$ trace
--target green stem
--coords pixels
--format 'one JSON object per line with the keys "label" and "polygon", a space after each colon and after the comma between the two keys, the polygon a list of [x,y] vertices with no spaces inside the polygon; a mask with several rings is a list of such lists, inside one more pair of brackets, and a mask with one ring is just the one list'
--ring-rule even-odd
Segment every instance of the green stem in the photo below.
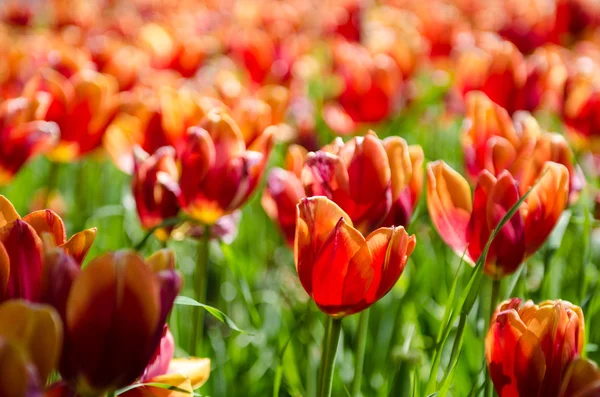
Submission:
{"label": "green stem", "polygon": [[358,341],[355,355],[356,363],[354,377],[352,384],[351,393],[352,396],[361,396],[361,385],[365,354],[369,320],[369,309],[366,310],[362,311],[359,318],[358,331]]}
{"label": "green stem", "polygon": [[326,332],[322,348],[321,367],[321,376],[318,397],[331,397],[333,375],[335,360],[341,329],[341,319],[335,319],[329,316],[326,316],[326,322],[330,323],[326,325]]}
{"label": "green stem", "polygon": [[[501,283],[501,279],[494,279],[492,282],[492,287],[490,300],[490,304],[489,317],[486,323],[488,326],[489,329],[489,323],[494,312],[496,308],[500,290]],[[493,386],[489,372],[486,368],[485,377],[485,387],[484,396],[489,397],[493,395]]]}
{"label": "green stem", "polygon": [[50,198],[57,185],[58,175],[60,163],[52,161],[51,160],[48,176],[46,188],[45,197],[43,197],[43,204],[42,208],[47,209],[50,203]]}
{"label": "green stem", "polygon": [[[194,283],[195,300],[201,303],[206,303],[207,293],[208,269],[208,265],[210,253],[210,237],[211,233],[210,228],[206,226],[203,234],[198,243]],[[204,318],[205,310],[200,307],[195,307],[193,314],[192,334],[190,353],[194,357],[202,352],[202,345],[204,334]]]}
{"label": "green stem", "polygon": [[106,393],[106,397],[114,397],[116,396],[116,392],[113,390],[114,391],[110,391]]}

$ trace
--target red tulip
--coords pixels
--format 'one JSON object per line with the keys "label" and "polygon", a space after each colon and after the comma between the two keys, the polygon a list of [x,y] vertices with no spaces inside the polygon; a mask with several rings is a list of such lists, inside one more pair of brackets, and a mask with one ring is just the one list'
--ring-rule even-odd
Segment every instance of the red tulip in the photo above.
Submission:
{"label": "red tulip", "polygon": [[151,360],[162,338],[165,321],[173,305],[175,298],[181,287],[181,278],[174,268],[174,256],[168,250],[160,251],[145,261],[138,254],[128,251],[109,253],[94,259],[81,271],[73,266],[68,256],[59,249],[48,252],[47,260],[48,276],[64,281],[59,284],[49,284],[45,294],[49,301],[57,307],[65,324],[65,344],[60,367],[61,375],[78,394],[99,395],[128,385],[140,377]]}
{"label": "red tulip", "polygon": [[496,391],[500,397],[558,396],[564,371],[573,359],[582,352],[584,340],[584,323],[583,314],[580,308],[565,301],[546,301],[536,305],[529,300],[522,305],[520,299],[514,298],[500,304],[493,315],[485,342],[486,358],[490,375]]}
{"label": "red tulip", "polygon": [[53,244],[61,247],[72,256],[78,265],[82,263],[94,240],[96,232],[95,227],[75,234],[67,241],[64,223],[60,217],[50,210],[42,210],[33,212],[21,219],[12,205],[4,196],[0,196],[0,300],[20,298],[39,302],[41,291],[44,249],[42,245],[42,238],[46,235],[51,239]]}
{"label": "red tulip", "polygon": [[[175,150],[171,147],[164,147],[159,149],[152,156],[148,156],[143,150],[136,150],[134,176],[132,182],[132,189],[138,214],[144,228],[150,229],[159,225],[166,219],[176,216],[179,211],[178,195],[179,191],[178,183],[179,175],[175,155]],[[172,227],[165,230],[156,230],[158,235],[163,241],[167,238]]]}
{"label": "red tulip", "polygon": [[68,79],[56,72],[46,69],[38,76],[29,81],[24,91],[26,97],[46,97],[49,102],[49,107],[44,120],[56,122],[60,129],[60,141],[58,145],[49,155],[54,161],[70,161],[84,155],[101,146],[105,131],[115,114],[117,103],[117,84],[112,76],[105,75],[89,70],[82,70]]}
{"label": "red tulip", "polygon": [[334,317],[341,317],[353,314],[366,309],[387,294],[399,278],[416,243],[415,237],[407,234],[403,227],[381,228],[374,231],[365,238],[353,225],[350,217],[335,203],[324,197],[303,198],[298,205],[298,215],[294,251],[297,271],[303,287],[323,312]]}
{"label": "red tulip", "polygon": [[202,222],[208,224],[213,224],[222,216],[230,213],[243,205],[256,188],[264,170],[273,142],[273,130],[268,128],[247,147],[239,127],[223,110],[216,109],[210,112],[197,127],[190,129],[186,146],[181,155],[180,203],[184,212]]}
{"label": "red tulip", "polygon": [[481,170],[486,170],[496,176],[506,169],[518,180],[520,193],[524,194],[540,175],[547,161],[551,161],[562,164],[568,169],[570,180],[570,194],[573,201],[586,184],[581,169],[575,164],[567,142],[562,135],[543,131],[535,119],[528,112],[516,112],[511,120],[506,110],[494,103],[481,92],[474,91],[467,93],[466,100],[467,113],[463,128],[462,142],[467,170],[472,180],[476,180]]}
{"label": "red tulip", "polygon": [[[460,256],[466,251],[466,257],[473,263],[478,260],[493,230],[510,209],[520,199],[518,184],[509,171],[503,171],[497,178],[487,171],[483,171],[480,175],[472,198],[468,183],[463,177],[442,161],[437,161],[428,164],[427,204],[432,222],[443,240]],[[540,248],[558,221],[567,203],[569,182],[568,171],[563,165],[547,161],[541,179],[510,220],[503,226],[491,245],[485,261],[484,272],[493,278],[498,279],[514,272],[522,262]]]}
{"label": "red tulip", "polygon": [[56,124],[40,120],[44,116],[45,110],[43,104],[36,100],[30,100],[21,97],[5,101],[0,106],[0,140],[2,144],[0,148],[0,186],[8,183],[12,178],[29,159],[41,153],[47,152],[57,142],[59,133]]}

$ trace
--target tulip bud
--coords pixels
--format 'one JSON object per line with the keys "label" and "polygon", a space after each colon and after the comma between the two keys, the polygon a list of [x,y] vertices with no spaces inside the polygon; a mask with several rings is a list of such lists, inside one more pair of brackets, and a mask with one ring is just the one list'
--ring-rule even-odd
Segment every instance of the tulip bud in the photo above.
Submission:
{"label": "tulip bud", "polygon": [[584,340],[584,321],[582,309],[565,301],[546,301],[537,305],[530,301],[522,304],[520,299],[514,298],[500,304],[492,317],[485,343],[486,358],[490,375],[496,391],[500,397],[517,396],[558,396],[564,371],[572,360],[582,352]]}
{"label": "tulip bud", "polygon": [[350,217],[335,203],[324,197],[303,198],[298,205],[298,214],[294,249],[296,268],[303,287],[322,311],[333,317],[341,317],[353,314],[366,309],[389,292],[399,278],[416,243],[415,237],[407,234],[403,227],[381,228],[374,231],[365,238],[353,225]]}

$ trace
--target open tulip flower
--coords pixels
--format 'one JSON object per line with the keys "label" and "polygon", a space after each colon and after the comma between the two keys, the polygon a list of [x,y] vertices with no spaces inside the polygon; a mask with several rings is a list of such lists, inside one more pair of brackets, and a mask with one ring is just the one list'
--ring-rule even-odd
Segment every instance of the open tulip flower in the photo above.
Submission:
{"label": "open tulip flower", "polygon": [[506,110],[493,102],[484,94],[478,91],[468,92],[466,99],[467,114],[463,127],[462,143],[467,171],[472,180],[476,180],[480,172],[485,169],[497,177],[503,170],[508,170],[519,182],[520,194],[524,194],[539,176],[548,160],[562,164],[568,169],[570,180],[570,199],[575,200],[586,183],[582,171],[574,162],[567,140],[560,134],[543,131],[534,117],[526,112],[516,112],[511,119]]}
{"label": "open tulip flower", "polygon": [[58,144],[48,155],[52,160],[65,162],[74,160],[100,147],[105,132],[117,109],[117,81],[111,76],[102,74],[88,69],[82,70],[67,78],[52,69],[44,69],[40,74],[29,81],[24,90],[24,97],[36,97],[45,96],[49,103],[49,107],[44,120],[56,122],[60,129],[60,140]]}
{"label": "open tulip flower", "polygon": [[366,235],[379,226],[407,226],[414,208],[421,193],[423,178],[422,170],[423,152],[419,145],[407,145],[405,140],[399,137],[392,137],[381,140],[371,131],[364,137],[357,137],[345,144],[339,139],[315,152],[308,153],[299,146],[291,146],[287,155],[285,169],[276,168],[270,172],[262,202],[267,214],[279,224],[289,242],[293,241],[293,233],[295,226],[295,207],[300,198],[320,195],[325,196],[336,203],[347,213],[357,229]]}
{"label": "open tulip flower", "polygon": [[298,205],[298,213],[294,251],[297,271],[303,287],[323,312],[335,318],[346,316],[359,312],[369,307],[388,293],[400,277],[416,243],[415,235],[409,236],[403,227],[378,228],[365,238],[353,225],[351,218],[336,204],[325,197],[319,196],[302,199]]}
{"label": "open tulip flower", "polygon": [[33,301],[39,301],[44,266],[43,261],[44,250],[42,241],[43,235],[50,236],[53,244],[61,247],[72,256],[74,261],[80,266],[95,239],[96,228],[89,229],[75,234],[67,241],[64,223],[58,215],[50,210],[43,210],[32,212],[21,219],[11,203],[4,196],[0,196],[0,300],[21,298]]}
{"label": "open tulip flower", "polygon": [[180,204],[186,214],[205,224],[213,224],[222,216],[231,213],[244,204],[256,188],[265,168],[274,141],[274,129],[268,128],[247,147],[241,130],[231,117],[221,109],[214,109],[197,126],[190,129],[187,138],[187,144],[180,157],[181,167],[180,190]]}
{"label": "open tulip flower", "polygon": [[34,304],[23,300],[11,300],[0,304],[0,395],[10,397],[18,397],[41,396],[49,376],[59,361],[63,342],[63,327],[60,318],[54,309],[47,305]]}
{"label": "open tulip flower", "polygon": [[517,397],[542,396],[547,397],[574,396],[579,394],[559,394],[564,372],[572,361],[582,352],[584,341],[584,321],[582,309],[565,301],[546,301],[537,305],[529,300],[523,304],[520,299],[514,298],[500,304],[492,317],[485,343],[485,351],[488,368],[496,391],[500,397]]}
{"label": "open tulip flower", "polygon": [[[146,260],[133,251],[120,251],[96,257],[81,271],[74,260],[60,248],[47,250],[45,268],[45,283],[41,292],[45,301],[55,306],[60,314],[65,325],[65,344],[59,369],[62,377],[69,384],[71,389],[82,395],[99,395],[129,385],[141,376],[152,359],[163,337],[166,318],[182,285],[181,277],[174,269],[174,254],[168,250],[159,251]],[[60,283],[50,282],[61,279]]]}
{"label": "open tulip flower", "polygon": [[[466,253],[466,259],[473,263],[478,260],[492,232],[521,196],[517,182],[510,172],[505,170],[496,177],[486,170],[481,172],[472,198],[470,188],[466,180],[457,172],[442,161],[428,163],[427,170],[428,183],[427,190],[427,204],[432,222],[443,240],[459,255]],[[566,205],[568,200],[569,178],[567,168],[559,163],[547,162],[538,182],[513,216],[500,230],[492,242],[485,261],[484,272],[494,279],[499,279],[516,271],[521,263],[538,250],[550,234]]]}
{"label": "open tulip flower", "polygon": [[45,106],[35,99],[31,100],[23,97],[6,100],[0,104],[0,160],[0,186],[7,184],[27,161],[38,154],[47,152],[58,140],[59,132],[57,124],[41,120],[46,112]]}

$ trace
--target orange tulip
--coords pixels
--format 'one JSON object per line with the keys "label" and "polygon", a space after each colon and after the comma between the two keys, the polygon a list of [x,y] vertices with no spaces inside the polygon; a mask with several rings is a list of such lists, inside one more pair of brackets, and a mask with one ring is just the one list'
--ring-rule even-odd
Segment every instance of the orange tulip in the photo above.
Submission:
{"label": "orange tulip", "polygon": [[463,128],[462,143],[467,171],[472,180],[476,180],[480,172],[485,169],[497,177],[503,170],[509,170],[519,183],[520,194],[524,194],[539,176],[548,160],[562,164],[569,170],[571,199],[575,200],[586,183],[581,170],[574,162],[568,143],[562,135],[543,131],[535,119],[528,112],[516,112],[511,120],[506,110],[494,103],[484,94],[478,91],[471,91],[466,96],[467,113]]}
{"label": "orange tulip", "polygon": [[117,105],[117,83],[113,77],[86,69],[78,72],[68,79],[53,70],[46,69],[38,76],[29,81],[24,91],[25,97],[46,97],[49,102],[49,109],[45,116],[46,121],[55,121],[60,129],[60,141],[57,147],[52,150],[48,157],[56,161],[70,161],[80,157],[100,147],[105,131],[115,114]]}
{"label": "orange tulip", "polygon": [[584,340],[584,318],[580,308],[565,301],[546,301],[537,305],[530,301],[522,304],[520,299],[514,298],[500,304],[492,317],[485,343],[486,358],[490,375],[499,397],[539,396],[550,397],[554,396],[558,397],[563,373],[571,361],[582,352]]}
{"label": "orange tulip", "polygon": [[215,109],[206,116],[197,127],[190,129],[186,146],[181,155],[180,202],[183,211],[192,217],[206,224],[213,224],[222,216],[231,213],[245,203],[258,184],[266,165],[269,154],[273,144],[274,131],[269,127],[247,147],[242,132],[232,118],[221,109]]}
{"label": "orange tulip", "polygon": [[[135,167],[132,188],[138,214],[144,228],[150,229],[159,225],[166,219],[176,216],[179,211],[178,197],[179,189],[177,183],[179,176],[175,155],[175,150],[171,147],[161,147],[151,157],[141,150],[135,150]],[[165,240],[171,229],[157,231],[161,239]]]}
{"label": "orange tulip", "polygon": [[36,396],[40,395],[48,377],[56,367],[60,357],[63,338],[63,328],[59,316],[50,306],[34,304],[19,300],[11,300],[0,305],[0,380],[0,395],[10,397]]}
{"label": "orange tulip", "polygon": [[31,100],[22,97],[5,101],[0,106],[0,149],[0,185],[7,184],[27,161],[38,154],[46,152],[57,142],[59,134],[58,128],[55,123],[40,120],[46,111],[45,106],[37,100]]}
{"label": "orange tulip", "polygon": [[[467,260],[474,262],[478,260],[493,230],[521,196],[517,182],[508,170],[503,171],[497,178],[485,170],[480,175],[472,198],[468,183],[462,176],[442,161],[428,163],[427,205],[432,222],[443,240],[460,256],[466,251]],[[556,224],[567,203],[569,181],[568,172],[565,166],[547,161],[539,181],[514,215],[502,228],[491,244],[485,261],[484,272],[493,278],[498,279],[514,272],[522,262],[540,248]]]}
{"label": "orange tulip", "polygon": [[65,326],[65,344],[60,367],[60,373],[74,391],[83,395],[99,395],[128,385],[140,377],[151,360],[162,338],[166,318],[181,287],[181,277],[174,269],[174,254],[167,250],[160,251],[145,260],[132,251],[120,251],[103,255],[94,259],[82,270],[74,267],[72,259],[61,249],[50,250],[46,258],[47,278],[54,280],[63,280],[58,284],[48,283],[44,294],[62,315]]}
{"label": "orange tulip", "polygon": [[559,397],[596,397],[600,395],[600,370],[595,362],[582,358],[578,358],[573,360],[567,368],[562,377],[562,385],[560,389]]}
{"label": "orange tulip", "polygon": [[294,251],[297,271],[303,287],[323,312],[337,318],[353,314],[366,309],[389,292],[401,275],[408,259],[414,248],[416,241],[415,237],[407,234],[403,227],[380,228],[374,231],[365,238],[353,225],[351,218],[335,203],[324,197],[303,198],[298,205],[298,213]]}
{"label": "orange tulip", "polygon": [[64,223],[58,215],[50,210],[43,210],[32,212],[21,219],[10,202],[4,196],[0,196],[0,300],[20,298],[35,301],[40,300],[43,267],[43,253],[42,238],[46,233],[54,244],[61,247],[72,256],[77,264],[81,265],[94,240],[96,233],[95,227],[75,234],[67,241]]}

